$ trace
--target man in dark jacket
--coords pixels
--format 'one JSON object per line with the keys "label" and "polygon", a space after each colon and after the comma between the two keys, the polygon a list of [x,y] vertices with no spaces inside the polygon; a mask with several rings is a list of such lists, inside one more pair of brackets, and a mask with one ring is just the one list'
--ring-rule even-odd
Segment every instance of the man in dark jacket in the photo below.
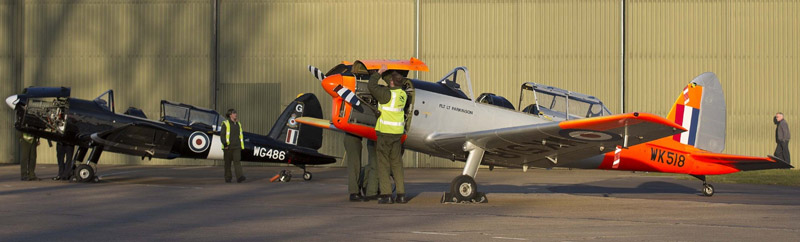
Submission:
{"label": "man in dark jacket", "polygon": [[784,118],[783,113],[779,112],[774,116],[774,122],[776,125],[776,140],[777,146],[775,151],[774,156],[779,158],[790,164],[790,154],[789,150],[788,145],[790,138],[790,133],[787,121]]}

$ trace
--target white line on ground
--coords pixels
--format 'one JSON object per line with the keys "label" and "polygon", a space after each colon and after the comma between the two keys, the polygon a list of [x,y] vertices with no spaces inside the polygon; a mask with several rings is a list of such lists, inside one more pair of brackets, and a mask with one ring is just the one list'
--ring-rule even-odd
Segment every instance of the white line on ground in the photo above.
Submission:
{"label": "white line on ground", "polygon": [[439,235],[454,236],[458,234],[443,233],[433,232],[426,232],[416,231],[412,231],[412,233],[417,234],[435,235]]}
{"label": "white line on ground", "polygon": [[521,238],[505,237],[493,237],[491,238],[496,239],[512,240],[516,240],[525,241],[529,239]]}

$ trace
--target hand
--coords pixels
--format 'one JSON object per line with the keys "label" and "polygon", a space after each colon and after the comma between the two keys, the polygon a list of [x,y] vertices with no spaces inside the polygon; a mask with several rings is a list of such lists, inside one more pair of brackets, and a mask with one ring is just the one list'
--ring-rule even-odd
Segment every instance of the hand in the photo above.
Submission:
{"label": "hand", "polygon": [[379,74],[383,74],[384,72],[388,70],[388,66],[387,68],[386,64],[382,64],[380,69],[378,71]]}

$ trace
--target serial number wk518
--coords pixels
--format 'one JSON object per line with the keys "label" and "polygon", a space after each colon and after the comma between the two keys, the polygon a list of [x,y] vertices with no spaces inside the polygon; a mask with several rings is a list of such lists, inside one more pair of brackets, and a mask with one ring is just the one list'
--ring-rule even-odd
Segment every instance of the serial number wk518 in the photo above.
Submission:
{"label": "serial number wk518", "polygon": [[254,149],[254,157],[265,157],[270,158],[276,160],[284,160],[286,155],[286,151],[281,151],[277,150],[269,149],[262,147],[255,146]]}
{"label": "serial number wk518", "polygon": [[666,163],[667,165],[671,165],[681,167],[683,167],[685,163],[685,155],[668,151],[663,150],[651,147],[651,161],[662,163]]}

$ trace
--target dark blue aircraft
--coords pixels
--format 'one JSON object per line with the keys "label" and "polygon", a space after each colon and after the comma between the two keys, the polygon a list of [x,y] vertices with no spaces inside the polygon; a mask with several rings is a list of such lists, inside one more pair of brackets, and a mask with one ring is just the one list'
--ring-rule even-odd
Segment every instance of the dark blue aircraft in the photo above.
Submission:
{"label": "dark blue aircraft", "polygon": [[[84,100],[70,97],[70,89],[63,87],[29,87],[20,94],[11,96],[6,99],[7,104],[15,110],[14,127],[18,130],[38,137],[79,147],[73,159],[74,181],[98,181],[94,173],[102,152],[112,152],[148,158],[174,159],[179,157],[201,159],[224,159],[220,136],[221,122],[225,120],[216,111],[162,100],[159,120],[149,120],[140,109],[132,107],[120,114],[115,112],[113,91],[109,90],[93,100]],[[284,110],[267,136],[244,132],[244,148],[241,155],[243,161],[276,163],[296,165],[304,170],[303,178],[309,181],[313,175],[306,170],[306,165],[326,164],[335,163],[335,157],[318,153],[322,140],[322,129],[297,123],[295,118],[304,116],[322,118],[321,107],[317,98],[312,94],[302,94]],[[291,180],[291,172],[281,172],[279,181]]]}

